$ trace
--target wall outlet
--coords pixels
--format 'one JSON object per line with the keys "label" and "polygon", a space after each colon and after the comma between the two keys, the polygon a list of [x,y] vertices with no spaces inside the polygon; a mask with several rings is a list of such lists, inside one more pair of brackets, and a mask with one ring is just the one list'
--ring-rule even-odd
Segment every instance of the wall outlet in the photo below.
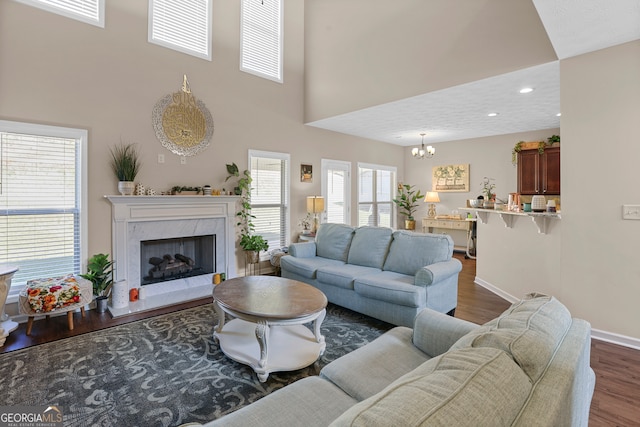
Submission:
{"label": "wall outlet", "polygon": [[164,154],[158,154],[157,160],[159,164],[161,164],[165,163],[165,158]]}
{"label": "wall outlet", "polygon": [[623,219],[627,219],[640,220],[640,205],[623,205]]}
{"label": "wall outlet", "polygon": [[180,163],[183,165],[187,164],[187,161],[186,156],[185,158],[184,156],[180,158]]}

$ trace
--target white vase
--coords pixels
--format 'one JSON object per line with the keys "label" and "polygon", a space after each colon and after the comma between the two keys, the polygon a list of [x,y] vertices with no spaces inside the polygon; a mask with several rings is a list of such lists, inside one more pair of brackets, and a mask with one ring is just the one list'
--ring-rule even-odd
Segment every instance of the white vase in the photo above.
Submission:
{"label": "white vase", "polygon": [[122,196],[123,195],[131,195],[134,193],[135,187],[135,183],[130,181],[120,181],[118,184],[118,189]]}
{"label": "white vase", "polygon": [[114,309],[123,308],[127,307],[129,302],[129,286],[127,280],[121,280],[114,283],[112,289],[112,305]]}

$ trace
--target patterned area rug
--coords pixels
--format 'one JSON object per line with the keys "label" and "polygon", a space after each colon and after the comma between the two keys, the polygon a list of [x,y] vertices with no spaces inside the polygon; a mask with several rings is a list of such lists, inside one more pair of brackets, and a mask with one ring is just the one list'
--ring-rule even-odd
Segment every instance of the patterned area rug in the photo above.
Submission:
{"label": "patterned area rug", "polygon": [[3,406],[26,405],[57,405],[64,411],[64,426],[174,426],[189,422],[205,423],[238,409],[298,379],[317,374],[324,365],[374,339],[393,326],[330,304],[321,329],[327,343],[325,354],[314,364],[299,371],[272,373],[265,383],[260,383],[252,369],[229,359],[220,351],[212,336],[216,316],[211,303],[193,308],[5,354],[0,355],[0,394]]}

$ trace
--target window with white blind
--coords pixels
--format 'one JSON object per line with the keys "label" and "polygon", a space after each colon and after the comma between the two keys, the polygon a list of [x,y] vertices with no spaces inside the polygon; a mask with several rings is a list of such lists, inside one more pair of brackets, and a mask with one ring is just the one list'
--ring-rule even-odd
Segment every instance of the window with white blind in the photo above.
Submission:
{"label": "window with white blind", "polygon": [[86,199],[83,195],[86,179],[83,166],[83,157],[86,152],[87,130],[82,130],[4,121],[0,121],[0,263],[20,268],[13,277],[8,302],[16,302],[18,292],[23,288],[28,280],[81,272],[82,261],[85,257]]}
{"label": "window with white blind", "polygon": [[211,50],[212,0],[149,0],[148,25],[148,41],[168,48],[211,61]]}
{"label": "window with white blind", "polygon": [[[252,213],[255,217],[253,221],[255,228],[254,233],[262,236],[268,241],[270,250],[287,246],[290,240],[289,233],[289,221],[290,213],[289,202],[290,154],[249,150],[249,157],[250,173],[252,178],[251,203]],[[262,253],[263,258],[267,259],[267,253]]]}
{"label": "window with white blind", "polygon": [[282,40],[283,36],[282,23],[283,8],[282,0],[241,0],[241,29],[240,52],[240,70],[249,73],[278,82],[283,83],[282,68]]}
{"label": "window with white blind", "polygon": [[392,167],[360,163],[358,166],[358,225],[382,226],[395,228],[396,224],[395,217],[395,208],[392,200],[394,196],[396,181],[396,168]]}
{"label": "window with white blind", "polygon": [[16,0],[16,1],[73,19],[104,28],[105,24],[105,0]]}
{"label": "window with white blind", "polygon": [[351,162],[321,159],[322,179],[322,194],[325,199],[326,211],[326,216],[323,222],[334,223],[350,224],[350,204],[351,199],[350,195],[351,183]]}

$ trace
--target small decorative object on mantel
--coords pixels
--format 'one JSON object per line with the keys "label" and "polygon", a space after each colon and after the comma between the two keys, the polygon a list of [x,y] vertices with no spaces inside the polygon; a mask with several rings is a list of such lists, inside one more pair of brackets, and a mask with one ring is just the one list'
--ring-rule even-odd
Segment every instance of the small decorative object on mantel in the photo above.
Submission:
{"label": "small decorative object on mantel", "polygon": [[405,229],[410,230],[415,230],[415,220],[413,215],[419,205],[418,200],[426,196],[421,194],[420,190],[414,190],[412,185],[399,183],[398,186],[398,197],[392,200],[400,210],[400,214],[404,215],[407,217],[405,221]]}
{"label": "small decorative object on mantel", "polygon": [[165,148],[180,156],[193,156],[208,147],[213,135],[214,125],[211,114],[203,102],[195,98],[191,92],[190,85],[185,74],[181,90],[165,96],[157,102],[153,110],[153,126],[157,137]]}
{"label": "small decorative object on mantel", "polygon": [[134,143],[123,144],[122,142],[110,150],[111,154],[111,167],[119,181],[118,188],[119,192],[123,195],[133,195],[135,188],[134,181],[141,167],[140,155]]}

